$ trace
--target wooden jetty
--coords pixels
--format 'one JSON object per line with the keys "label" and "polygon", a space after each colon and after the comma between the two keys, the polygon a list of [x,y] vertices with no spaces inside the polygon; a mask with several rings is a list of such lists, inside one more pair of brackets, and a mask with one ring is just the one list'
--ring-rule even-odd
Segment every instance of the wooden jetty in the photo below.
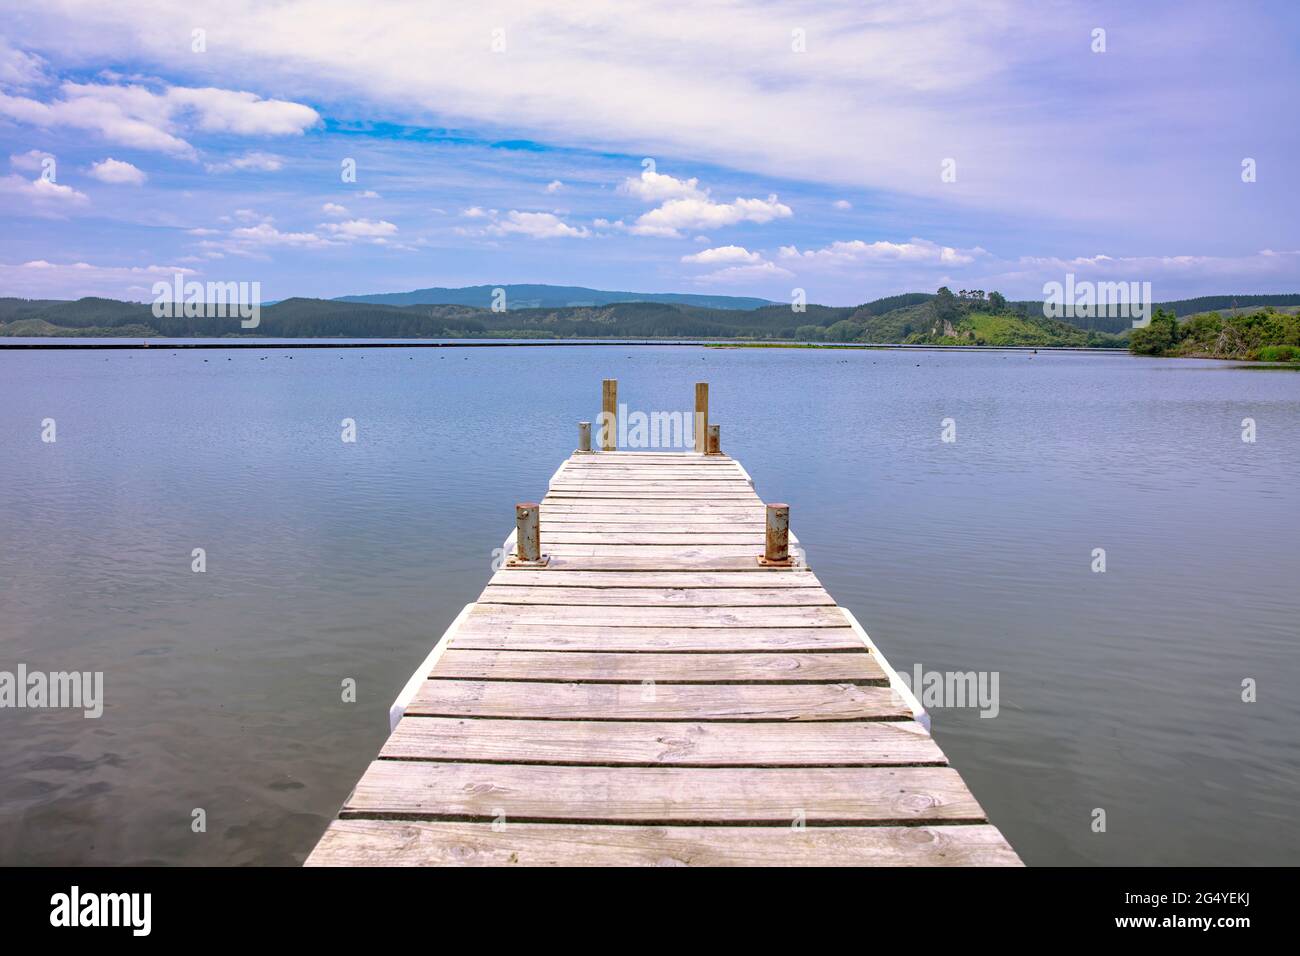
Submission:
{"label": "wooden jetty", "polygon": [[456,620],[394,704],[391,735],[307,860],[307,865],[1019,865],[1019,859],[930,736],[927,716],[848,610],[839,608],[801,557],[785,505],[760,501],[743,466],[721,452],[719,426],[707,424],[707,385],[697,386],[694,452],[612,451],[616,385],[607,380],[596,452],[588,423],[580,423],[580,448],[557,470],[541,503],[518,505],[516,531],[505,543],[511,558]]}

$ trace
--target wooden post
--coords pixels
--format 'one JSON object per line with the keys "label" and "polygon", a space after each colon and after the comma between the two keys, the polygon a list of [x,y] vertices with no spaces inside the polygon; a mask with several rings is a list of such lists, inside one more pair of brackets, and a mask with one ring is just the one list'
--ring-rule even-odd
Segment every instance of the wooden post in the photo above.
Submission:
{"label": "wooden post", "polygon": [[713,455],[720,455],[720,425],[712,424],[708,426],[706,454]]}
{"label": "wooden post", "polygon": [[577,451],[583,453],[589,453],[592,451],[591,444],[591,422],[583,421],[578,423],[579,433],[579,445]]}
{"label": "wooden post", "polygon": [[766,509],[765,555],[759,560],[761,564],[772,566],[787,566],[791,565],[789,553],[789,505],[784,503],[768,503]]}
{"label": "wooden post", "polygon": [[602,451],[612,451],[616,449],[617,443],[617,379],[604,379],[602,390],[602,409],[600,427],[600,442]]}
{"label": "wooden post", "polygon": [[706,434],[708,426],[708,393],[709,387],[707,382],[696,382],[695,387],[695,414],[694,425],[695,451],[699,453],[706,453]]}
{"label": "wooden post", "polygon": [[516,504],[516,545],[515,554],[507,561],[508,566],[543,567],[549,562],[549,557],[541,555],[539,523],[539,505],[535,502],[525,502]]}

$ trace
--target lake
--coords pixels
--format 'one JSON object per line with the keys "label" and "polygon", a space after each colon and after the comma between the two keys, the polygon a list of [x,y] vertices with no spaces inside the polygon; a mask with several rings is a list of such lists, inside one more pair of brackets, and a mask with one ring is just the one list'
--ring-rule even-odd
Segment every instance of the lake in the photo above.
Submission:
{"label": "lake", "polygon": [[[484,587],[519,500],[536,500],[576,440],[576,422],[599,413],[600,379],[613,376],[630,411],[690,411],[695,381],[711,382],[711,417],[765,499],[784,501],[813,568],[838,602],[851,609],[898,670],[997,672],[1001,710],[990,720],[971,707],[934,710],[934,735],[995,823],[1029,864],[1296,864],[1300,851],[1293,810],[1300,787],[1300,655],[1296,653],[1300,557],[1300,373],[1238,369],[1224,363],[1081,353],[624,347],[173,350],[160,343],[146,351],[0,352],[0,669],[103,671],[105,704],[100,720],[69,710],[0,710],[0,864],[299,864],[385,739],[389,703],[453,618]],[[342,419],[356,421],[356,442],[340,441]],[[341,700],[344,679],[356,680],[356,703]],[[1242,701],[1244,680],[1257,681],[1257,701]],[[54,419],[57,441],[42,442],[43,420]],[[1255,420],[1257,441],[1242,441],[1244,418]],[[956,442],[941,441],[942,420],[953,419]],[[205,550],[206,572],[191,570],[196,548]],[[1106,811],[1106,832],[1092,831],[1097,808]],[[191,829],[195,809],[205,812],[206,832]]]}

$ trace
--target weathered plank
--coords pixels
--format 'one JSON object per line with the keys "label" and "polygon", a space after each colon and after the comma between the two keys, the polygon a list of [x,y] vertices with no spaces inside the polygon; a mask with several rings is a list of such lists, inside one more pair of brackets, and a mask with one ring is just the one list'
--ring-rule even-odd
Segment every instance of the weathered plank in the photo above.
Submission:
{"label": "weathered plank", "polygon": [[521,822],[571,821],[650,824],[747,823],[791,826],[796,821],[817,825],[857,823],[879,825],[985,821],[984,813],[956,772],[945,767],[869,768],[725,768],[593,767],[377,760],[368,767],[340,814],[417,819],[510,820]]}
{"label": "weathered plank", "polygon": [[713,720],[748,721],[910,720],[911,711],[891,688],[843,683],[792,684],[626,684],[448,680],[428,679],[419,688],[406,710],[407,715],[587,720]]}
{"label": "weathered plank", "polygon": [[404,717],[379,754],[384,759],[575,765],[787,767],[791,766],[943,766],[948,762],[931,737],[915,722],[776,723],[543,721],[421,717]]}
{"label": "weathered plank", "polygon": [[451,648],[554,651],[603,651],[696,653],[715,652],[826,651],[856,652],[863,649],[863,642],[850,627],[826,628],[700,628],[630,626],[618,627],[566,626],[553,624],[480,622],[470,616],[462,625],[450,644]]}
{"label": "weathered plank", "polygon": [[726,572],[686,571],[682,572],[666,571],[619,572],[615,571],[572,571],[551,569],[535,570],[520,568],[501,568],[490,580],[490,584],[538,587],[669,588],[728,588],[821,587],[820,582],[810,570],[796,574],[775,573],[757,580],[753,576]]}
{"label": "weathered plank", "polygon": [[449,648],[440,658],[431,677],[450,679],[581,682],[662,683],[714,683],[831,682],[887,684],[886,675],[870,653],[785,653],[652,654],[628,652],[589,652],[508,651]]}
{"label": "weathered plank", "polygon": [[585,626],[605,628],[623,626],[673,626],[683,628],[733,628],[844,627],[847,621],[837,607],[645,607],[540,605],[529,607],[479,602],[467,617],[467,623],[517,623]]}
{"label": "weathered plank", "polygon": [[671,588],[539,587],[490,584],[479,597],[482,602],[493,604],[514,604],[534,606],[558,605],[671,607],[675,606],[714,607],[835,606],[834,600],[821,588]]}
{"label": "weathered plank", "polygon": [[988,825],[833,827],[676,826],[666,827],[515,823],[495,830],[490,824],[356,819],[344,819],[333,822],[304,865],[311,866],[883,866],[1019,866],[1020,859],[995,827]]}

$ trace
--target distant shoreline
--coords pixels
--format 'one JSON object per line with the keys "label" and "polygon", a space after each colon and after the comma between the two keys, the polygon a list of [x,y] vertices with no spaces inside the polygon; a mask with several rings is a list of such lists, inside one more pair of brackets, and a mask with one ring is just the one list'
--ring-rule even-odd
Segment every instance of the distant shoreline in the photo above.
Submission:
{"label": "distant shoreline", "polygon": [[29,350],[77,351],[82,350],[271,349],[406,348],[430,348],[609,347],[681,346],[726,349],[761,348],[788,348],[933,351],[1079,352],[1129,355],[1126,349],[1085,346],[937,345],[926,344],[874,343],[736,342],[727,340],[677,339],[589,340],[496,340],[490,341],[460,340],[452,341],[378,340],[370,341],[315,339],[298,341],[234,339],[229,341],[192,342],[187,340],[111,341],[69,341],[62,337],[52,337],[50,341],[6,343],[0,340],[0,351]]}

